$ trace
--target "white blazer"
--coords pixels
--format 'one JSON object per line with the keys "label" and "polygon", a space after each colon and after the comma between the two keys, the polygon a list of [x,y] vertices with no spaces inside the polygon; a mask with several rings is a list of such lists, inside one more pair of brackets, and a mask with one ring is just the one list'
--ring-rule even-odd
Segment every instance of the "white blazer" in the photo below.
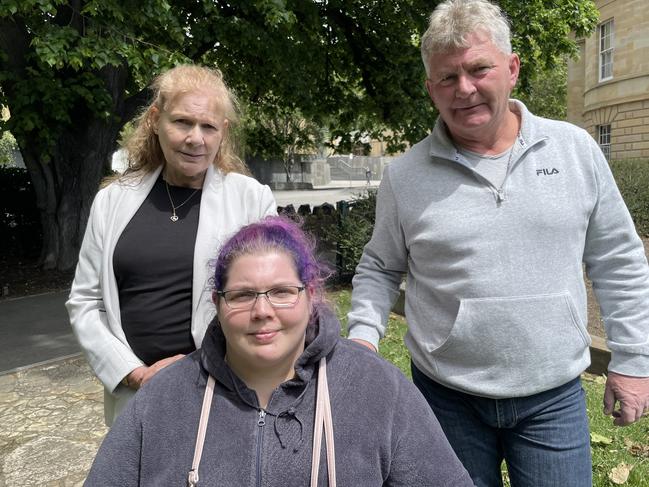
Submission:
{"label": "white blazer", "polygon": [[[94,372],[105,387],[104,401],[105,419],[109,426],[134,392],[120,383],[125,376],[143,363],[133,352],[126,339],[121,323],[119,297],[113,266],[113,254],[118,239],[151,190],[162,168],[133,181],[115,182],[98,192],[92,205],[69,298],[66,304],[73,330]],[[191,332],[197,349],[201,345],[207,326],[216,312],[211,297],[209,261],[215,258],[219,247],[240,227],[276,213],[276,205],[269,187],[261,184],[254,179],[237,173],[224,174],[210,165],[204,181],[194,253],[193,270]]]}

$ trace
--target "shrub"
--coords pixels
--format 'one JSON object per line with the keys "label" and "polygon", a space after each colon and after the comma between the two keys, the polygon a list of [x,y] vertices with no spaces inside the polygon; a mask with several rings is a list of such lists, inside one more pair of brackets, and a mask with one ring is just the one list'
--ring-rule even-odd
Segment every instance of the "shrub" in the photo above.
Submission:
{"label": "shrub", "polygon": [[620,161],[612,161],[610,165],[618,186],[634,221],[637,230],[640,235],[645,238],[649,237],[649,161],[643,160],[622,160]]}
{"label": "shrub", "polygon": [[15,140],[11,133],[5,130],[0,137],[0,166],[5,165],[13,165],[15,161],[14,160],[14,151],[18,148]]}
{"label": "shrub", "polygon": [[375,220],[376,190],[369,189],[367,193],[356,197],[349,203],[341,202],[338,206],[338,217],[335,225],[330,225],[325,229],[321,229],[319,237],[327,245],[336,249],[336,266],[338,281],[342,283],[350,283],[363,251],[364,247],[371,237]]}
{"label": "shrub", "polygon": [[41,244],[42,237],[38,210],[36,206],[36,200],[32,185],[27,170],[23,168],[7,167],[0,165],[0,235],[2,235],[3,252],[21,255],[29,255],[37,252]]}

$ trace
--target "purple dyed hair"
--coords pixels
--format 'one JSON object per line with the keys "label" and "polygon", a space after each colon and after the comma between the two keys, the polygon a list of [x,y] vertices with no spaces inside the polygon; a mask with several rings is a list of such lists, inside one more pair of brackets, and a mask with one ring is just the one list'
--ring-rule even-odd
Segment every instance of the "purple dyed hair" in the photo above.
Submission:
{"label": "purple dyed hair", "polygon": [[263,254],[272,251],[283,252],[291,257],[294,263],[296,272],[301,282],[310,290],[313,305],[324,304],[324,285],[326,280],[331,274],[330,268],[315,257],[315,241],[301,229],[299,224],[284,217],[276,216],[269,216],[255,223],[245,226],[235,233],[222,247],[216,260],[214,276],[214,290],[223,290],[231,264],[239,257],[245,255]]}

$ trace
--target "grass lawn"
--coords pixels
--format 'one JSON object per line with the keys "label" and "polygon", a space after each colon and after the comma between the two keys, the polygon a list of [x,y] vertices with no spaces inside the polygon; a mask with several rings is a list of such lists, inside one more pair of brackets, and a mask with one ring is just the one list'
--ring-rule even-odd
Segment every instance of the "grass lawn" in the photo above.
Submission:
{"label": "grass lawn", "polygon": [[[593,460],[593,486],[600,487],[623,485],[633,487],[649,487],[649,418],[645,418],[639,423],[623,428],[613,426],[612,418],[602,415],[602,404],[605,378],[585,373],[582,377],[582,383],[587,395],[587,406],[591,429],[591,448]],[[380,354],[401,369],[406,376],[410,377],[410,358],[402,339],[406,331],[406,323],[403,317],[392,313],[385,338],[380,343]],[[331,292],[330,299],[344,326],[346,326],[346,314],[349,309],[351,292],[347,288]]]}

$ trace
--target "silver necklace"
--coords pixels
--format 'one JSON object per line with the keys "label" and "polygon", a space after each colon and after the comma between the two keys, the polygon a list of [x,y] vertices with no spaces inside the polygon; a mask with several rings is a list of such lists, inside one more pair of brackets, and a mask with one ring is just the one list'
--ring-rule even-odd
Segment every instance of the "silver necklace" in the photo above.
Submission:
{"label": "silver necklace", "polygon": [[508,174],[510,169],[511,163],[512,160],[515,147],[518,140],[518,134],[514,142],[509,151],[509,154],[506,167],[506,175]]}
{"label": "silver necklace", "polygon": [[501,186],[497,191],[497,198],[499,202],[503,202],[506,197],[504,191],[504,187],[506,179],[509,173],[512,160],[515,148],[518,141],[519,140],[520,130],[517,133],[517,134],[513,144],[510,149],[506,168],[505,179],[501,185]]}
{"label": "silver necklace", "polygon": [[197,192],[198,188],[193,191],[181,204],[175,206],[169,190],[169,185],[165,179],[165,184],[166,190],[172,209],[172,215],[170,216],[170,220],[175,223],[179,218],[176,213],[176,210],[186,204]]}

